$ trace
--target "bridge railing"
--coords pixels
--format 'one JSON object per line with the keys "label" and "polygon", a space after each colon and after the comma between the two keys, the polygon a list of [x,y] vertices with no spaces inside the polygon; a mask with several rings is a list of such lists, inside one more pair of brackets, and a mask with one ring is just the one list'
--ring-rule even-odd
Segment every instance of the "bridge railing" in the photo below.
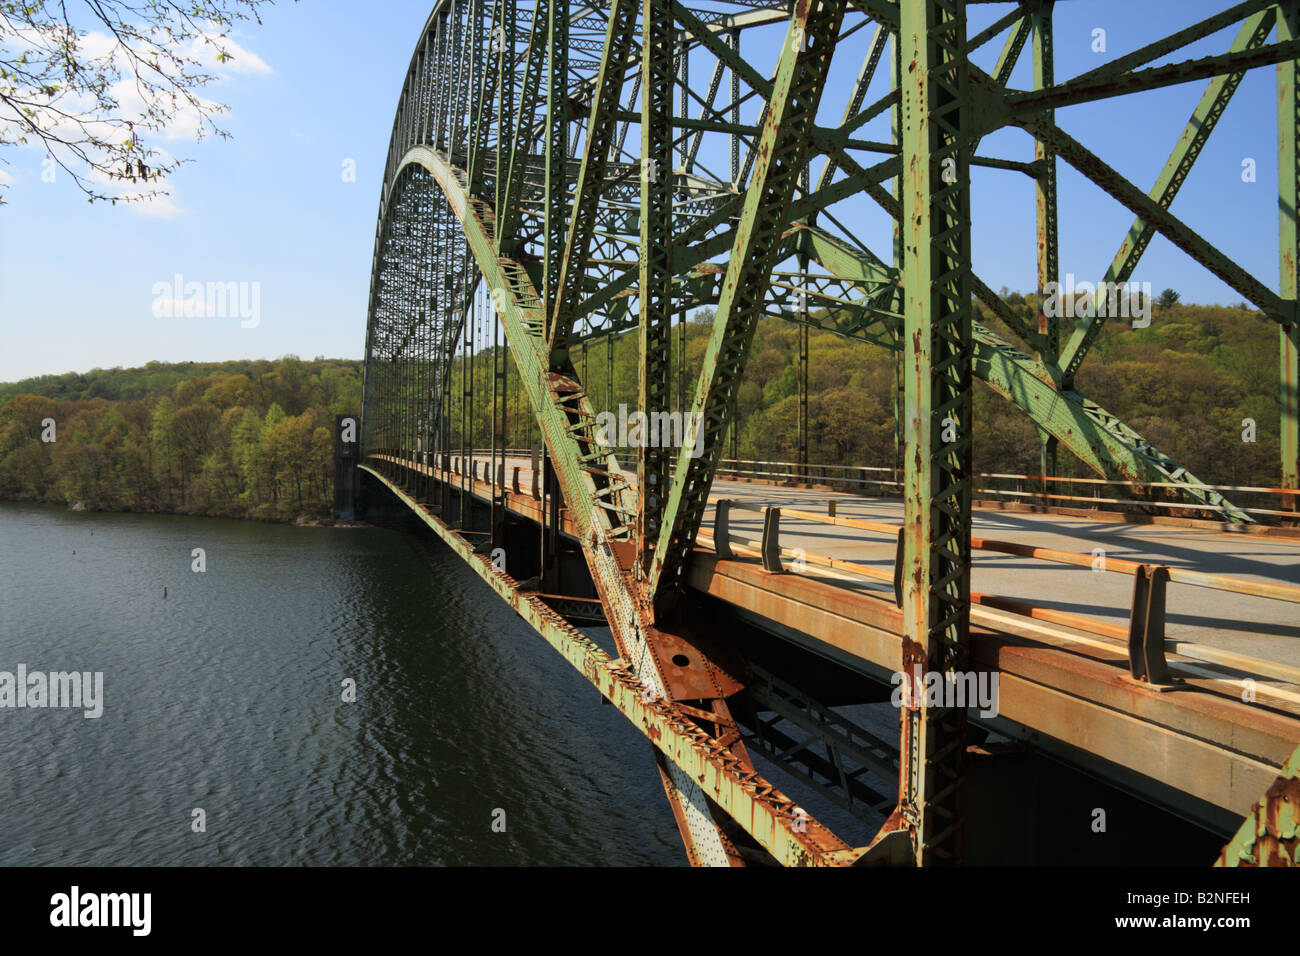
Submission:
{"label": "bridge railing", "polygon": [[[1300,491],[1259,486],[1191,484],[1172,482],[1130,482],[1105,479],[1061,477],[1046,479],[1038,475],[1006,473],[977,473],[976,496],[1044,507],[1057,507],[1074,514],[1080,511],[1156,514],[1202,518],[1225,518],[1231,510],[1245,513],[1264,524],[1297,525],[1300,521],[1300,512],[1294,510]],[[895,469],[876,466],[813,464],[803,465],[794,462],[724,459],[719,462],[717,477],[780,485],[809,484],[885,497],[901,495],[902,484]],[[442,457],[444,471],[459,475],[478,465],[469,464],[493,456],[491,447],[446,452]],[[1188,489],[1234,496],[1232,507],[1170,499]],[[541,448],[496,449],[498,465],[509,459],[540,462]],[[1168,501],[1152,497],[1116,497],[1102,495],[1106,487],[1129,489],[1139,494],[1165,495]],[[410,458],[423,464],[438,464],[438,452],[411,451]],[[1276,507],[1256,507],[1247,502],[1272,505]],[[1090,492],[1072,495],[1068,491]],[[1051,490],[1064,485],[1066,490]]]}
{"label": "bridge railing", "polygon": [[[975,494],[996,499],[1036,505],[1102,510],[1107,505],[1128,511],[1161,512],[1185,516],[1197,513],[1209,516],[1225,516],[1230,510],[1223,506],[1175,500],[1180,491],[1195,490],[1233,496],[1235,509],[1267,522],[1296,521],[1300,516],[1296,511],[1300,490],[1242,485],[1216,485],[1173,482],[1139,482],[1096,478],[1046,477],[1041,475],[1006,473],[977,473]],[[717,476],[759,482],[816,484],[901,497],[903,485],[899,471],[889,467],[850,465],[802,464],[796,462],[726,459],[720,460]],[[1118,497],[1106,493],[1106,489],[1126,489],[1142,497]]]}
{"label": "bridge railing", "polygon": [[[1132,676],[1160,685],[1173,681],[1165,654],[1169,652],[1194,660],[1300,686],[1300,668],[1229,651],[1201,643],[1165,638],[1166,587],[1169,582],[1300,605],[1300,586],[1108,557],[1102,553],[1075,552],[972,536],[971,549],[1031,558],[1051,563],[1090,568],[1098,572],[1125,574],[1134,578],[1133,598],[1127,627],[1072,612],[1037,606],[1033,602],[971,590],[973,603],[1107,638],[1106,648],[1115,649],[1114,640],[1126,643]],[[895,603],[902,606],[902,525],[836,515],[835,501],[829,501],[826,514],[795,508],[759,505],[732,499],[717,499],[710,540],[719,559],[732,559],[736,548],[755,554],[770,573],[788,573],[785,557],[797,573],[809,564],[891,584]],[[895,546],[891,568],[812,553],[802,548],[783,547],[780,540],[782,516],[796,520],[853,528],[891,539]],[[762,534],[757,539],[733,528],[731,513],[738,510],[762,515]]]}
{"label": "bridge railing", "polygon": [[[1300,522],[1300,513],[1296,509],[1300,490],[1241,485],[1217,485],[1170,482],[1143,482],[1007,473],[977,473],[976,496],[1044,507],[1212,518],[1228,516],[1230,509],[1246,513],[1262,523],[1293,525]],[[883,496],[901,496],[903,484],[896,469],[877,466],[815,464],[802,465],[796,462],[722,459],[717,470],[718,477],[781,485],[810,484]],[[492,448],[475,448],[445,453],[445,470],[458,475],[470,468],[469,462],[492,457]],[[1234,496],[1232,508],[1207,503],[1172,500],[1189,489]],[[497,459],[525,459],[540,462],[540,448],[496,449]],[[439,453],[412,451],[411,458],[425,464],[435,464]],[[1103,494],[1106,488],[1128,489],[1145,497],[1116,497]]]}

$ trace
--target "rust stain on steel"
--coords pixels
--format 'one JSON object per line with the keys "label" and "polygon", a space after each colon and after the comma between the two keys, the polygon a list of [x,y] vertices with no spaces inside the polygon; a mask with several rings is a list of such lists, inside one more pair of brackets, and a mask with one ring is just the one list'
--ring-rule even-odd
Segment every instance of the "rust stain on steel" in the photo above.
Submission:
{"label": "rust stain on steel", "polygon": [[[1018,645],[1010,638],[973,627],[971,646],[971,666],[1016,676],[1181,734],[1188,734],[1255,759],[1275,764],[1284,761],[1300,736],[1300,721],[1293,716],[1262,710],[1259,706],[1207,693],[1163,694],[1125,678],[1126,654],[1119,648],[1107,657],[1100,649],[1076,648],[1072,653],[1046,646]],[[1003,712],[1009,715],[1019,710],[1015,692],[1004,682],[1000,688]]]}
{"label": "rust stain on steel", "polygon": [[1214,865],[1244,867],[1300,867],[1300,748],[1296,749],[1277,778],[1253,808],[1234,837],[1223,849]]}
{"label": "rust stain on steel", "polygon": [[1263,832],[1256,842],[1261,865],[1296,865],[1300,860],[1300,786],[1300,779],[1279,780],[1270,788],[1264,800]]}
{"label": "rust stain on steel", "polygon": [[745,684],[733,674],[740,674],[739,668],[734,664],[726,666],[717,658],[718,650],[701,635],[690,633],[688,629],[683,633],[673,633],[654,627],[646,627],[643,634],[654,656],[665,681],[665,691],[671,700],[715,700],[724,699],[742,690]]}

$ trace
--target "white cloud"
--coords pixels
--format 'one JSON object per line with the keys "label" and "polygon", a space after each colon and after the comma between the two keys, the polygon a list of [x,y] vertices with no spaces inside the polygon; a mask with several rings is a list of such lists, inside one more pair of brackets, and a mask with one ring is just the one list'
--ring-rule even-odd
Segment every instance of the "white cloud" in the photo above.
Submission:
{"label": "white cloud", "polygon": [[243,47],[229,37],[219,42],[230,57],[225,63],[217,63],[215,50],[206,44],[200,44],[203,48],[202,52],[196,51],[194,57],[212,69],[242,75],[268,76],[273,74],[273,69],[255,53]]}
{"label": "white cloud", "polygon": [[185,210],[175,204],[169,196],[151,196],[140,201],[127,204],[131,212],[144,218],[161,219],[169,219],[179,217]]}
{"label": "white cloud", "polygon": [[[270,75],[275,71],[254,52],[243,47],[229,35],[222,38],[216,25],[209,25],[209,29],[201,35],[192,36],[174,50],[177,55],[194,60],[205,69],[217,75],[239,74],[244,75]],[[118,46],[118,40],[110,34],[101,30],[91,30],[81,37],[79,44],[80,57],[83,62],[91,58],[101,58],[113,55]],[[218,55],[221,50],[230,56],[225,62],[218,62]],[[164,35],[159,31],[158,36]]]}

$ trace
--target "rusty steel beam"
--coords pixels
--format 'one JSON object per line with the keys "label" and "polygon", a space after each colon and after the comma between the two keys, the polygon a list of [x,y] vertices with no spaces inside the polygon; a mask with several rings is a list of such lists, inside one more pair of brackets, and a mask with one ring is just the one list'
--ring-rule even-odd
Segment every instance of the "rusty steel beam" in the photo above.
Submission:
{"label": "rusty steel beam", "polygon": [[646,584],[647,594],[657,598],[663,587],[676,587],[702,519],[727,428],[735,413],[738,388],[773,269],[777,266],[796,184],[808,157],[810,134],[844,12],[844,0],[819,0],[818,4],[796,3],[782,49],[756,152],[756,160],[738,223],[692,409],[694,426],[703,430],[700,454],[683,441]]}
{"label": "rusty steel beam", "polygon": [[1247,815],[1240,829],[1222,851],[1215,863],[1216,867],[1300,866],[1300,746],[1281,769],[1277,778]]}
{"label": "rusty steel beam", "polygon": [[[1278,203],[1279,210],[1280,298],[1291,322],[1279,326],[1279,377],[1281,484],[1286,488],[1300,489],[1300,304],[1300,280],[1297,275],[1300,264],[1300,213],[1297,208],[1300,196],[1300,61],[1293,58],[1279,65],[1277,78],[1279,163]],[[1293,40],[1300,35],[1300,4],[1289,2],[1278,6],[1278,39]],[[1291,510],[1297,510],[1298,496],[1291,496],[1288,503]]]}
{"label": "rusty steel beam", "polygon": [[623,663],[612,659],[535,594],[520,591],[517,581],[494,567],[489,557],[476,552],[472,544],[378,470],[365,465],[360,467],[378,480],[450,547],[503,599],[642,733],[687,779],[697,781],[712,800],[747,831],[779,864],[790,866],[834,866],[852,862],[854,849],[813,818],[794,814],[796,803],[745,764],[662,696],[648,695],[639,677]]}
{"label": "rusty steel beam", "polygon": [[[970,607],[970,527],[973,367],[969,195],[969,95],[965,57],[965,0],[901,0],[899,34],[901,57],[909,65],[901,82],[902,152],[902,275],[904,290],[905,493],[901,599],[904,615],[904,673],[923,687],[926,673],[965,669]],[[915,858],[920,865],[961,863],[966,710],[937,706],[909,694],[902,709],[899,810],[912,834]]]}

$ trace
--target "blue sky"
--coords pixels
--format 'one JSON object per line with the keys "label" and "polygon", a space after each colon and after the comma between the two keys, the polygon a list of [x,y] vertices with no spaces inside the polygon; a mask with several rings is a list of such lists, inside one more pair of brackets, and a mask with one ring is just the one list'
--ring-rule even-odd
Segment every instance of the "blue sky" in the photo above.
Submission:
{"label": "blue sky", "polygon": [[[196,161],[172,176],[172,215],[143,215],[121,206],[90,205],[65,175],[41,182],[41,151],[8,149],[6,205],[0,209],[0,380],[100,367],[141,365],[146,362],[299,356],[361,357],[380,176],[397,97],[414,43],[431,7],[426,2],[306,0],[269,9],[235,39],[268,68],[233,72],[207,91],[231,109],[221,122],[233,139],[159,144]],[[1278,282],[1277,247],[1275,71],[1269,67],[1248,73],[1172,210],[1275,290]],[[1058,111],[1058,123],[1145,189],[1153,181],[1204,87],[1204,82]],[[1082,0],[1057,6],[1057,77],[1080,73],[1227,6],[1208,0]],[[1029,289],[1034,281],[1033,191],[1021,174],[980,170],[972,174],[975,270],[990,286]],[[1093,281],[1101,277],[1133,216],[1061,163],[1062,271]],[[155,286],[180,274],[188,281],[260,283],[260,319],[255,327],[242,328],[239,318],[154,316]],[[1236,303],[1243,298],[1158,237],[1133,279],[1180,290],[1185,301]],[[888,255],[888,224],[865,206],[852,223],[879,254]],[[1027,159],[1028,136],[1004,131],[985,140],[981,154]],[[857,72],[860,46],[838,56],[832,82],[842,90]],[[1235,31],[1230,29],[1195,45],[1174,59],[1224,51]],[[757,36],[750,53],[764,68],[777,40]],[[1007,7],[971,6],[973,30]],[[975,56],[986,69],[998,52],[1000,38]],[[1028,50],[1011,85],[1029,86]],[[1256,183],[1241,181],[1245,157],[1256,162]],[[1106,53],[1091,50],[1096,28],[1106,30]],[[863,136],[886,139],[888,127],[868,126]],[[355,183],[342,177],[344,160],[355,160]],[[820,119],[838,119],[838,98]],[[701,68],[692,73],[695,84],[708,84]]]}

